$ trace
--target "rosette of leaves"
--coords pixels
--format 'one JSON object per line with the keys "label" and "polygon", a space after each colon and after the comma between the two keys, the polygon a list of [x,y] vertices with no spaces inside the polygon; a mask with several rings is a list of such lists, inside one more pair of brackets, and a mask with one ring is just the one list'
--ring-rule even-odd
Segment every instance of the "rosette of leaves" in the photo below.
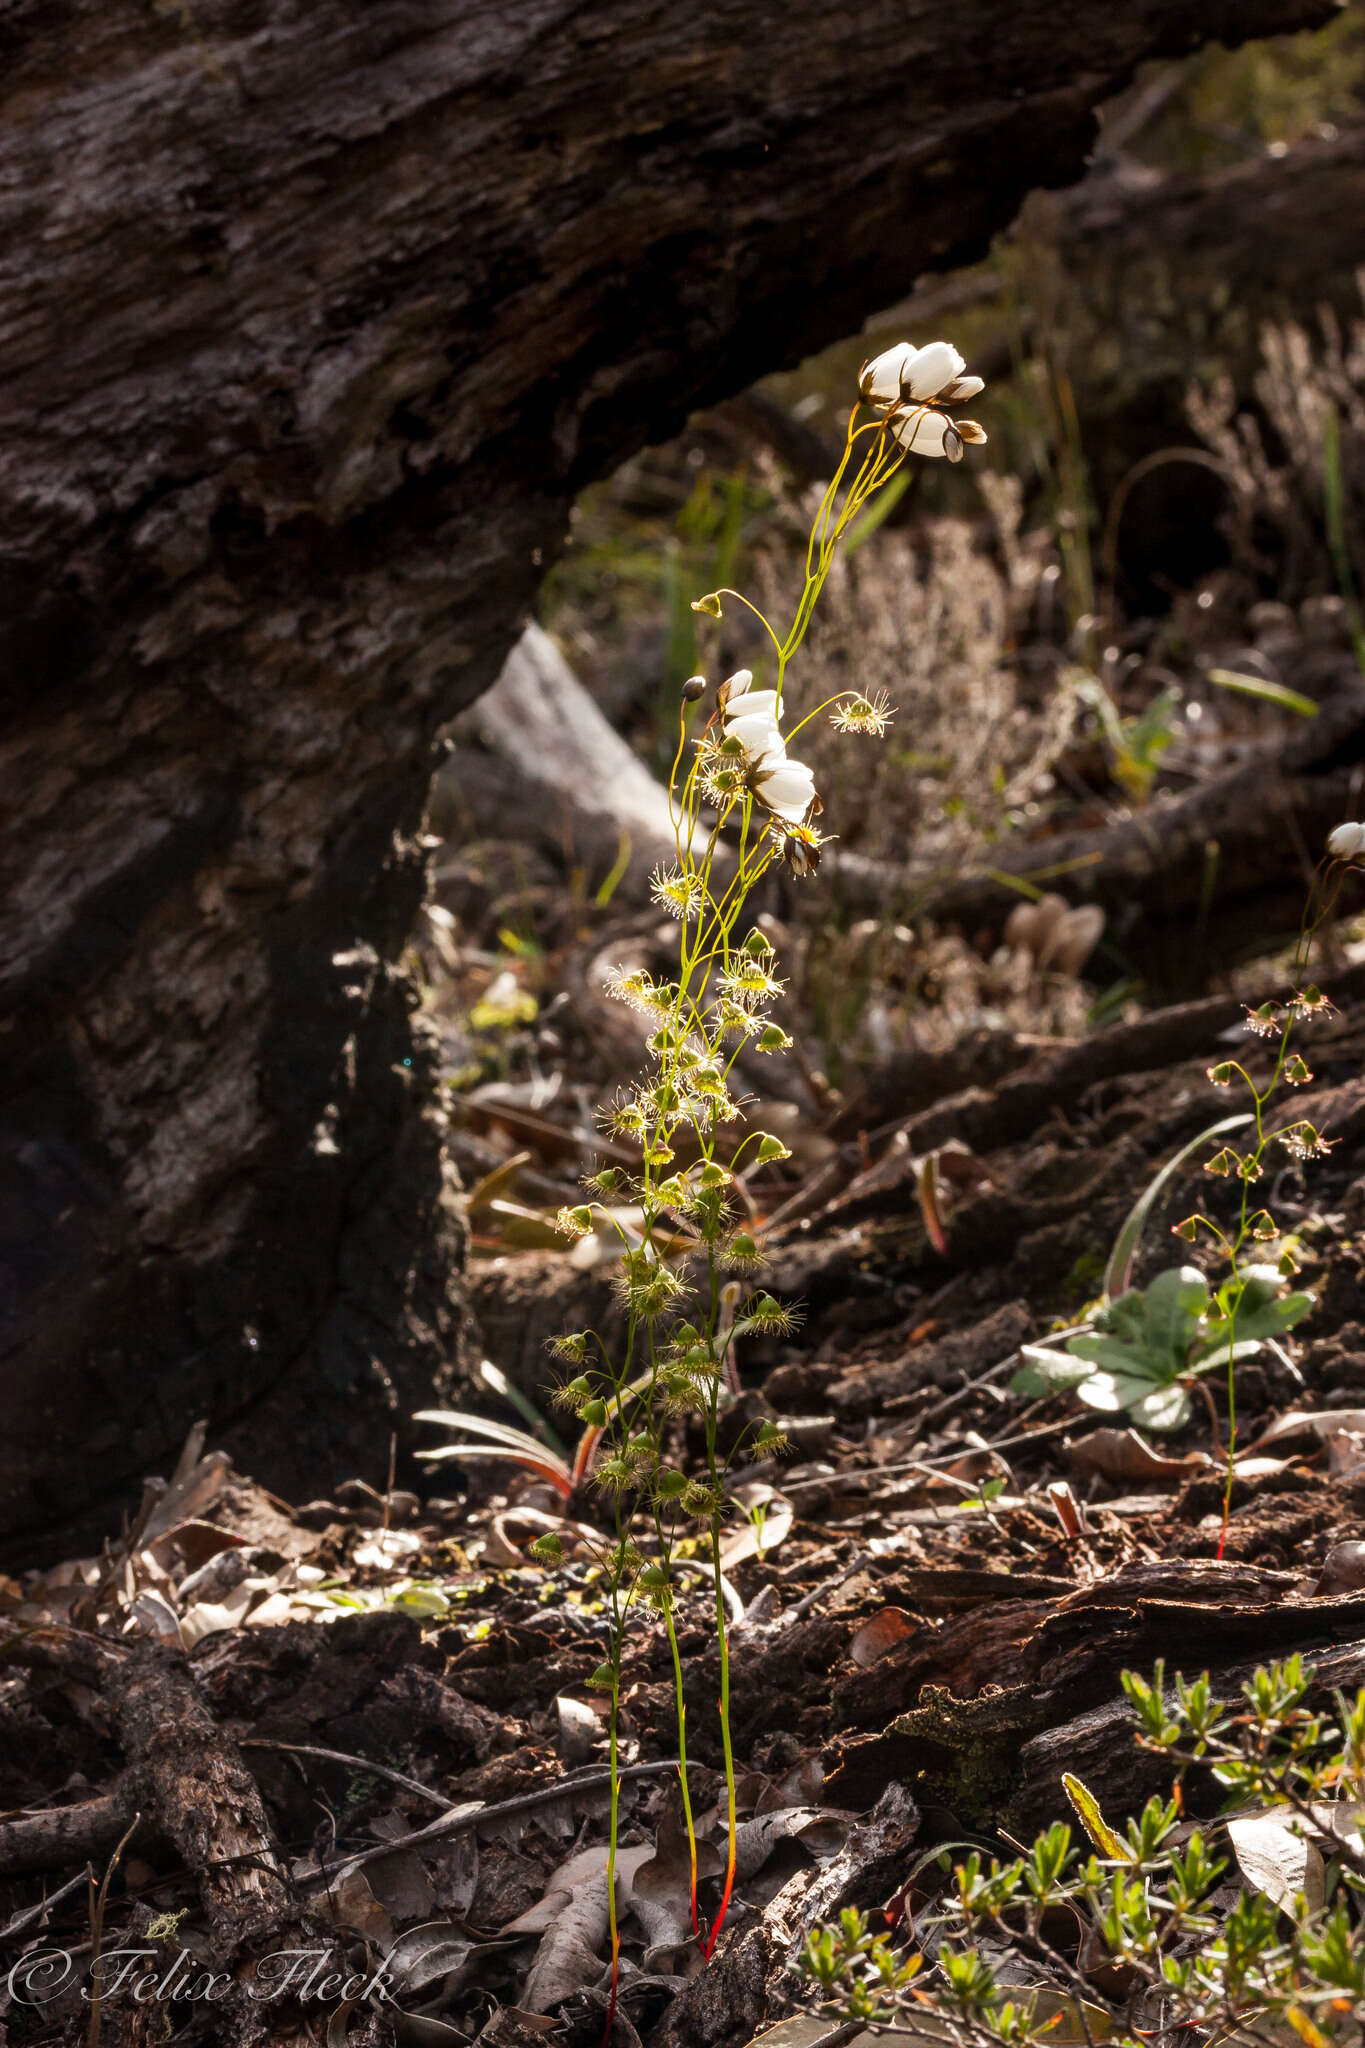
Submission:
{"label": "rosette of leaves", "polygon": [[1305,1291],[1290,1291],[1276,1266],[1250,1264],[1213,1291],[1205,1274],[1192,1265],[1166,1269],[1143,1288],[1131,1288],[1095,1312],[1089,1327],[1070,1339],[1063,1353],[1034,1344],[1021,1347],[1024,1363],[1011,1382],[1012,1390],[1034,1398],[1072,1390],[1086,1405],[1105,1413],[1128,1413],[1136,1423],[1155,1431],[1173,1431],[1185,1425],[1191,1411],[1190,1382],[1210,1370],[1254,1355],[1300,1321],[1315,1305],[1315,1296]]}

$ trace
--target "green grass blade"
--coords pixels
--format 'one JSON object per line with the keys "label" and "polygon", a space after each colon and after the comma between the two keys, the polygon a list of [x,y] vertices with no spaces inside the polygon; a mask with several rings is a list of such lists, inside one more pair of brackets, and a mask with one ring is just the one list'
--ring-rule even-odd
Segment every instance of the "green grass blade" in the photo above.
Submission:
{"label": "green grass blade", "polygon": [[1208,671],[1208,679],[1220,687],[1276,706],[1305,718],[1317,716],[1320,707],[1314,700],[1285,686],[1255,675],[1219,668]]}
{"label": "green grass blade", "polygon": [[1216,1122],[1192,1139],[1161,1168],[1131,1208],[1115,1240],[1104,1275],[1103,1292],[1105,1300],[1112,1300],[1127,1290],[1138,1244],[1149,1215],[1157,1200],[1180,1167],[1197,1151],[1212,1139],[1254,1121],[1247,1111]]}

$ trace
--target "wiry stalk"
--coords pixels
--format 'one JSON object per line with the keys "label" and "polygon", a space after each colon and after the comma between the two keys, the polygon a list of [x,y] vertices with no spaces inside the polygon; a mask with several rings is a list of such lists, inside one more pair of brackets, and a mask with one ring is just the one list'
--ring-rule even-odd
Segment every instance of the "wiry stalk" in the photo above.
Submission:
{"label": "wiry stalk", "polygon": [[703,1952],[708,1961],[713,1953],[727,1914],[734,1882],[737,1850],[736,1791],[729,1707],[729,1654],[720,1553],[720,1529],[718,1518],[712,1527],[712,1556],[720,1669],[719,1707],[727,1794],[727,1859],[721,1900]]}

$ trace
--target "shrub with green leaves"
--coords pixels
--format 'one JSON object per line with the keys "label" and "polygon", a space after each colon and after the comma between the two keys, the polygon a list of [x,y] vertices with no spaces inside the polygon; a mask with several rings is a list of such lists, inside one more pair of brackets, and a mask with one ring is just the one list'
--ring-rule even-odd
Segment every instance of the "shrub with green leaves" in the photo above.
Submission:
{"label": "shrub with green leaves", "polygon": [[[935,1907],[917,1913],[913,1931],[874,1932],[868,1917],[854,1910],[810,1934],[800,1966],[829,2017],[868,2029],[984,2048],[1109,2041],[1123,2048],[1187,2048],[1193,2042],[1236,2041],[1243,2048],[1359,2042],[1365,2009],[1365,1692],[1338,1702],[1335,1722],[1309,1705],[1313,1673],[1296,1657],[1258,1669],[1235,1701],[1218,1700],[1207,1676],[1168,1687],[1160,1663],[1150,1683],[1131,1672],[1122,1676],[1141,1747],[1167,1758],[1174,1776],[1170,1798],[1151,1797],[1140,1814],[1115,1826],[1079,1779],[1062,1779],[1083,1840],[1061,1819],[1007,1862],[973,1853],[951,1869]],[[1226,1795],[1222,1818],[1192,1825],[1182,1782],[1197,1764]]]}

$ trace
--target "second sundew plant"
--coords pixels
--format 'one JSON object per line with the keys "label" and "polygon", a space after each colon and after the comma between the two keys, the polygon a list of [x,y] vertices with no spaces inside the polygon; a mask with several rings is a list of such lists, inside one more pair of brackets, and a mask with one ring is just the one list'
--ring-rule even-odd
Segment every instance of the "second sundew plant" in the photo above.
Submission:
{"label": "second sundew plant", "polygon": [[[1252,1196],[1272,1144],[1278,1143],[1297,1161],[1326,1155],[1334,1142],[1307,1118],[1278,1122],[1269,1112],[1276,1091],[1309,1085],[1314,1077],[1301,1053],[1291,1043],[1297,1025],[1329,1015],[1335,1006],[1316,984],[1300,982],[1286,1002],[1267,1001],[1247,1012],[1246,1029],[1274,1044],[1270,1074],[1259,1084],[1242,1060],[1229,1059],[1209,1067],[1208,1078],[1217,1086],[1241,1085],[1249,1098],[1247,1150],[1224,1144],[1205,1164],[1205,1172],[1237,1181],[1240,1193],[1232,1220],[1224,1227],[1199,1212],[1174,1225],[1175,1233],[1191,1243],[1207,1234],[1228,1263],[1228,1278],[1216,1296],[1221,1314],[1212,1322],[1225,1363],[1228,1416],[1227,1466],[1218,1554],[1223,1555],[1230,1517],[1237,1445],[1236,1363],[1312,1307],[1313,1297],[1305,1294],[1278,1301],[1270,1282],[1287,1280],[1297,1268],[1292,1247],[1285,1246],[1274,1269],[1254,1262],[1255,1247],[1281,1236],[1272,1214]],[[1334,908],[1346,875],[1365,852],[1365,824],[1347,823],[1332,830],[1305,912],[1294,964],[1297,976],[1305,971],[1313,938]]]}
{"label": "second sundew plant", "polygon": [[[608,2031],[614,2015],[619,1955],[615,1895],[620,1694],[623,1646],[632,1611],[643,1606],[661,1615],[672,1653],[683,1808],[692,1852],[692,1922],[706,1957],[712,1953],[729,1905],[735,1874],[735,1774],[730,1732],[729,1651],[721,1543],[730,1468],[736,1458],[777,1449],[777,1429],[767,1421],[722,1448],[720,1416],[735,1386],[734,1348],[749,1334],[789,1332],[796,1316],[754,1280],[762,1257],[735,1186],[741,1171],[788,1156],[780,1139],[755,1128],[735,1142],[741,1106],[733,1070],[741,1050],[777,1055],[793,1042],[770,1013],[784,991],[774,950],[746,906],[775,862],[804,877],[819,867],[822,808],[811,769],[788,753],[786,743],[823,714],[845,733],[880,735],[892,714],[884,697],[846,690],[786,725],[789,668],[803,641],[842,536],[912,454],[960,460],[966,443],[985,442],[984,430],[949,411],[983,388],[946,341],[920,348],[903,342],[864,365],[841,459],[816,512],[806,552],[804,583],[784,632],[736,590],[721,589],[695,600],[694,611],[717,618],[731,599],[756,616],[768,641],[763,681],[741,668],[709,696],[702,676],[685,685],[670,787],[677,861],[653,875],[654,900],[678,921],[677,971],[662,979],[636,968],[617,972],[611,992],[650,1020],[648,1072],[610,1108],[610,1130],[639,1147],[640,1170],[605,1169],[585,1185],[589,1199],[561,1215],[564,1231],[582,1236],[605,1220],[621,1237],[618,1283],[627,1318],[623,1346],[612,1351],[594,1331],[565,1335],[552,1348],[576,1370],[561,1395],[599,1440],[595,1479],[614,1504],[615,1532],[599,1563],[609,1623],[609,1652],[593,1681],[609,1697],[612,1786],[608,1881],[612,1966]],[[674,1617],[685,1543],[688,1563],[700,1552],[714,1599],[720,1733],[727,1791],[728,1851],[719,1906],[708,1930],[698,1909],[696,1843],[688,1781],[683,1674]],[[698,1470],[686,1471],[666,1454],[670,1421],[691,1415],[704,1449]],[[544,1560],[560,1555],[557,1537],[535,1546]]]}

